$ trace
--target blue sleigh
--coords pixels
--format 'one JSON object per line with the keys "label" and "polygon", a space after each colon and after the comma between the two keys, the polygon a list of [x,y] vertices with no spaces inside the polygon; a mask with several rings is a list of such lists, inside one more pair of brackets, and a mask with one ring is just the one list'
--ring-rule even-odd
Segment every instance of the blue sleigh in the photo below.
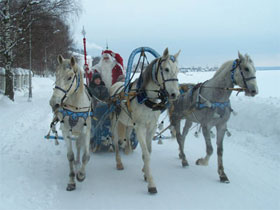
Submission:
{"label": "blue sleigh", "polygon": [[[112,134],[110,130],[111,123],[109,118],[109,114],[116,108],[112,105],[110,105],[103,103],[98,103],[93,112],[92,129],[91,146],[98,151],[107,151],[113,148],[112,141]],[[132,79],[135,74],[136,68],[132,75],[134,59],[137,54],[140,54],[137,65],[138,66],[142,58],[147,58],[145,54],[147,52],[154,56],[156,58],[161,57],[156,51],[151,48],[147,47],[139,47],[132,51],[128,60],[128,63],[126,71],[125,84],[123,86],[128,87]],[[136,148],[138,143],[135,132],[133,131],[130,138],[132,149]],[[128,93],[128,88],[125,88],[125,92]]]}

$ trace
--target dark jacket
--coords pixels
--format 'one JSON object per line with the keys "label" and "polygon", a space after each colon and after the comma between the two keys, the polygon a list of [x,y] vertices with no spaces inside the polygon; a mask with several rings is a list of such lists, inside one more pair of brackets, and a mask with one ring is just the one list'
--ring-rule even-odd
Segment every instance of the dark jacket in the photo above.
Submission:
{"label": "dark jacket", "polygon": [[99,73],[94,73],[94,74],[91,81],[89,85],[89,87],[91,94],[100,100],[104,101],[105,100],[109,98],[109,94],[108,90],[105,85],[105,83],[101,80],[101,81],[100,85],[96,85],[94,82],[94,81],[96,78],[100,78],[101,79],[101,77]]}

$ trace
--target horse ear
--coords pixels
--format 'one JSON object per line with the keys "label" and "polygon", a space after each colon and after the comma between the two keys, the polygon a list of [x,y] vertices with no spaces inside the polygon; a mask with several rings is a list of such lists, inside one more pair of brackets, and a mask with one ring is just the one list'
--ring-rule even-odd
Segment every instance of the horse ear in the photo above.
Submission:
{"label": "horse ear", "polygon": [[168,48],[166,48],[163,53],[163,57],[162,55],[163,59],[167,59],[169,56],[169,52]]}
{"label": "horse ear", "polygon": [[73,69],[76,74],[77,70],[77,67],[75,66],[76,62],[74,57],[72,56],[70,60],[70,63],[73,68]]}
{"label": "horse ear", "polygon": [[177,59],[181,51],[180,49],[174,56],[177,61]]}
{"label": "horse ear", "polygon": [[76,62],[74,57],[72,56],[70,60],[71,65],[72,67],[76,65],[75,64]]}
{"label": "horse ear", "polygon": [[244,56],[238,51],[238,56],[240,61],[244,60]]}
{"label": "horse ear", "polygon": [[57,60],[60,65],[64,60],[63,56],[62,55],[58,55]]}

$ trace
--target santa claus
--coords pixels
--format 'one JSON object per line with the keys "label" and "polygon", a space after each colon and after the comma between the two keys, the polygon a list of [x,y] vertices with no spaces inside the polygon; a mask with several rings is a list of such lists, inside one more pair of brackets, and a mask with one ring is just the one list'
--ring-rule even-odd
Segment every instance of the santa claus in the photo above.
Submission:
{"label": "santa claus", "polygon": [[118,79],[123,73],[124,68],[123,67],[123,60],[121,56],[117,53],[112,52],[114,51],[108,50],[106,50],[102,52],[101,61],[100,59],[99,63],[92,67],[93,72],[99,72],[104,82],[106,87],[109,89],[112,85],[118,81]]}

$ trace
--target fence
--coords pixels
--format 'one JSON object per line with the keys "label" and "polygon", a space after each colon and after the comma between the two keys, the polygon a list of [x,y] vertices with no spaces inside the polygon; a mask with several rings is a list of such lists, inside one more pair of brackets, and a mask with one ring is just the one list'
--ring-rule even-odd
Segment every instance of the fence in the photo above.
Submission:
{"label": "fence", "polygon": [[[20,91],[27,90],[29,87],[29,70],[20,68],[15,68],[17,69],[12,69],[13,80],[14,88],[15,91]],[[6,83],[6,73],[4,68],[0,67],[0,94],[4,94],[5,93]]]}

